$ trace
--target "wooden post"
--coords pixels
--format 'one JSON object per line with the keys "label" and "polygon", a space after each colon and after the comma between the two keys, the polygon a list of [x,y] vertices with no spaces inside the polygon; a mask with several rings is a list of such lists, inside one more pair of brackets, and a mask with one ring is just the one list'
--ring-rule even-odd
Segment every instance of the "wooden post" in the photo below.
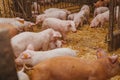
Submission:
{"label": "wooden post", "polygon": [[0,29],[0,80],[18,80],[15,67],[14,60],[14,55],[10,44],[10,40],[8,34],[8,30],[6,29]]}

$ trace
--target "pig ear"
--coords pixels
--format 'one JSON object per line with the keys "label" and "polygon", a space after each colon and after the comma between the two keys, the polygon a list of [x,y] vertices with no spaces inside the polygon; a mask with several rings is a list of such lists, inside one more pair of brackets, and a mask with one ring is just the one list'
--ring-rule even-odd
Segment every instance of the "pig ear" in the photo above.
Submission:
{"label": "pig ear", "polygon": [[96,54],[98,59],[101,58],[107,57],[107,53],[102,49],[100,48],[99,50],[98,48]]}
{"label": "pig ear", "polygon": [[67,25],[69,27],[71,27],[71,22],[68,22]]}
{"label": "pig ear", "polygon": [[28,50],[34,50],[34,48],[32,44],[29,44],[27,47]]}
{"label": "pig ear", "polygon": [[118,61],[118,55],[112,55],[114,56],[110,56],[108,57],[110,62],[113,64],[116,63],[117,59]]}
{"label": "pig ear", "polygon": [[27,53],[25,53],[22,55],[22,59],[30,59],[31,57],[31,55]]}

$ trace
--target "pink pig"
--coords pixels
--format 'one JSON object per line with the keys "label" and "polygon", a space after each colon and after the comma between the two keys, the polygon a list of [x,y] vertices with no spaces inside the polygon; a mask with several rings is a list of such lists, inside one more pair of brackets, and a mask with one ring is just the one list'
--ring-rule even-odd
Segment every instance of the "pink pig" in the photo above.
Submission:
{"label": "pink pig", "polygon": [[19,34],[15,36],[11,39],[11,43],[15,56],[18,57],[20,53],[21,53],[27,48],[28,44],[32,44],[33,45],[35,50],[48,50],[49,43],[52,41],[53,41],[58,38],[62,37],[60,33],[56,31],[55,31],[52,29],[47,29],[41,32],[36,33],[34,32],[24,32]]}
{"label": "pink pig", "polygon": [[99,7],[95,9],[94,13],[94,17],[99,14],[103,13],[109,10],[109,8],[107,7]]}
{"label": "pink pig", "polygon": [[68,15],[68,20],[73,20],[75,15],[77,15],[77,13],[73,13],[73,14]]}
{"label": "pink pig", "polygon": [[59,56],[76,56],[76,51],[73,50],[69,48],[59,48],[51,50],[45,51],[34,51],[34,49],[32,45],[30,45],[32,44],[28,45],[27,50],[26,50],[20,54],[20,55],[15,61],[17,65],[28,64],[32,66],[34,66],[38,64],[38,63],[47,59]]}
{"label": "pink pig", "polygon": [[107,56],[105,52],[100,50],[98,51],[97,52],[98,59],[94,61],[89,63],[89,61],[86,61],[82,59],[75,57],[65,56],[52,58],[44,61],[33,67],[31,71],[31,80],[107,80],[116,75],[119,74],[120,70],[120,62],[118,61],[118,57],[117,55]]}
{"label": "pink pig", "polygon": [[45,19],[42,25],[42,29],[45,30],[43,29],[51,28],[55,30],[60,32],[62,34],[64,41],[66,38],[66,33],[71,30],[71,31],[76,32],[76,30],[75,23],[73,21],[67,20],[62,20],[54,18],[49,18]]}
{"label": "pink pig", "polygon": [[54,8],[50,8],[48,9],[47,9],[43,12],[46,13],[50,13],[56,11],[63,11],[67,13],[68,15],[72,13],[71,12],[65,9]]}
{"label": "pink pig", "polygon": [[105,23],[106,22],[110,21],[109,20],[109,11],[106,11],[106,12],[99,14],[91,21],[90,27],[96,27],[101,26],[102,27]]}
{"label": "pink pig", "polygon": [[36,17],[36,24],[43,22],[46,18],[57,18],[62,20],[66,20],[67,16],[67,13],[63,11],[57,10],[59,11],[56,11],[52,12],[39,15]]}

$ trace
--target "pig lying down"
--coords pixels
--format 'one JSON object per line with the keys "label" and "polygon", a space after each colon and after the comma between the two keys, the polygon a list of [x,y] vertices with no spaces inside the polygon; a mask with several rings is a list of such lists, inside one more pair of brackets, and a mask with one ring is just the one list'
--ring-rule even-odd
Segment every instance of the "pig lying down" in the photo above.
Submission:
{"label": "pig lying down", "polygon": [[107,80],[116,75],[120,72],[120,62],[118,61],[118,57],[117,55],[109,56],[102,56],[105,54],[101,52],[99,52],[98,51],[97,56],[99,56],[97,60],[93,62],[89,63],[79,58],[75,57],[65,56],[52,58],[44,61],[33,67],[33,69],[31,71],[31,80]]}
{"label": "pig lying down", "polygon": [[45,29],[51,28],[55,30],[60,32],[62,34],[64,41],[66,38],[66,33],[68,33],[71,29],[72,32],[76,32],[76,30],[75,23],[73,21],[67,20],[62,20],[54,18],[48,18],[46,19],[45,19],[42,25],[42,29],[44,30]]}
{"label": "pig lying down", "polygon": [[64,56],[76,56],[76,54],[75,50],[73,50],[69,48],[59,48],[51,50],[45,51],[34,51],[34,49],[32,45],[29,45],[27,49],[28,50],[26,50],[20,54],[20,56],[15,60],[16,64],[20,65],[24,64],[28,64],[34,66],[40,62],[45,60],[48,59],[53,58],[51,57]]}
{"label": "pig lying down", "polygon": [[31,44],[35,47],[33,48],[38,51],[39,50],[47,50],[50,48],[48,47],[50,42],[53,41],[54,41],[58,38],[62,37],[62,36],[59,32],[55,31],[52,29],[48,29],[46,30],[45,30],[41,32],[36,33],[34,32],[24,32],[19,34],[15,36],[11,39],[11,43],[14,53],[16,57],[20,55],[19,54],[23,52],[25,49],[26,51],[27,46],[30,44]]}

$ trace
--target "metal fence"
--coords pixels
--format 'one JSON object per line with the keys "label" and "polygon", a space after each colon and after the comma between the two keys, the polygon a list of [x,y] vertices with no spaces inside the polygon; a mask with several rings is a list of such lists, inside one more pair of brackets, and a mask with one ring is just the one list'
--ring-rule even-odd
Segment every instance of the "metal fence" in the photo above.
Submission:
{"label": "metal fence", "polygon": [[3,17],[12,17],[16,16],[23,17],[25,19],[31,19],[34,13],[35,14],[39,14],[43,13],[44,10],[50,8],[65,8],[71,11],[75,12],[79,10],[80,8],[79,6],[83,4],[90,4],[94,2],[96,0],[2,0],[0,6],[1,4],[0,9],[0,16]]}
{"label": "metal fence", "polygon": [[118,50],[116,49],[120,48],[120,0],[110,0],[110,7],[109,5],[110,10],[109,19],[110,17],[109,22],[109,29],[108,32],[109,30],[108,35],[108,50],[111,51]]}

